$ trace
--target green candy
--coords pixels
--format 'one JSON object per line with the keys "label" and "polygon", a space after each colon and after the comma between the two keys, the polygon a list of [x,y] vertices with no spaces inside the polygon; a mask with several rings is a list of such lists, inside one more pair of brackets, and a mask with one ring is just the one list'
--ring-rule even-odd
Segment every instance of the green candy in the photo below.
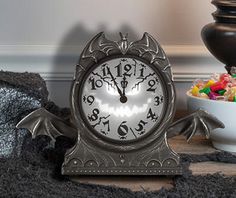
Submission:
{"label": "green candy", "polygon": [[234,96],[233,101],[236,102],[236,96]]}
{"label": "green candy", "polygon": [[223,94],[227,91],[225,90],[221,90],[217,92],[221,95],[225,95]]}
{"label": "green candy", "polygon": [[208,95],[211,91],[210,87],[205,87],[207,88],[204,88],[199,91],[200,93],[204,93]]}
{"label": "green candy", "polygon": [[236,78],[236,74],[233,74],[232,77],[235,78]]}

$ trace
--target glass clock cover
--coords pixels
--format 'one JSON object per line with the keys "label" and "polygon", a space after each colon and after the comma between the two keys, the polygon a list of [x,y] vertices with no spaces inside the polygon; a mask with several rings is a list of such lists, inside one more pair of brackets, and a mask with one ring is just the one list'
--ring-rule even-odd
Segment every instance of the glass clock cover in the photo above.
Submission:
{"label": "glass clock cover", "polygon": [[122,57],[120,58],[115,58],[96,65],[85,78],[81,95],[82,97],[80,102],[82,105],[82,109],[86,124],[98,135],[114,140],[124,141],[131,140],[135,140],[143,136],[147,135],[149,131],[161,121],[165,102],[162,80],[158,72],[154,70],[151,66],[137,59],[128,57],[126,58]]}

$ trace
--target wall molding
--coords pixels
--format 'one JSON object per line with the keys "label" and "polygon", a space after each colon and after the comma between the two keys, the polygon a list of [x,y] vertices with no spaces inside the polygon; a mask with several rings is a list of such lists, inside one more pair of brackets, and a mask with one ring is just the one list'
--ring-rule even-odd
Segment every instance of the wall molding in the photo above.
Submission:
{"label": "wall molding", "polygon": [[[66,46],[44,45],[0,45],[0,70],[19,72],[38,72],[46,81],[70,81],[73,77],[75,67],[79,54],[82,50],[82,46]],[[163,47],[171,63],[175,82],[191,82],[197,78],[201,78],[206,79],[213,73],[223,72],[224,70],[223,66],[210,54],[204,46],[194,45],[167,45]]]}

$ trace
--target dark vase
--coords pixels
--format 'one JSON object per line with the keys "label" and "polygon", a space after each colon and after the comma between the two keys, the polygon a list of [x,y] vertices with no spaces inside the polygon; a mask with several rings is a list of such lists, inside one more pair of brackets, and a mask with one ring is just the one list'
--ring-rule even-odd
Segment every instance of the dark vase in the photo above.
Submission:
{"label": "dark vase", "polygon": [[206,46],[211,53],[220,61],[225,64],[225,67],[229,74],[233,71],[233,67],[235,72],[236,60],[236,0],[213,0],[212,2],[217,8],[216,12],[212,14],[214,18],[215,22],[207,25],[203,27],[201,34],[203,40]]}

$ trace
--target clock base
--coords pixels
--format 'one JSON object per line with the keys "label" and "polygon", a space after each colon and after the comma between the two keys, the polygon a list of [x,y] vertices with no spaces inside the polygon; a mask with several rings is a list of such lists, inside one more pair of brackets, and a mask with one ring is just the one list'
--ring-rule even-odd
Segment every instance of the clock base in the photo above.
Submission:
{"label": "clock base", "polygon": [[137,149],[123,152],[108,150],[98,146],[95,144],[92,145],[89,141],[82,140],[78,141],[77,145],[67,152],[65,156],[65,160],[62,166],[62,174],[65,175],[182,175],[182,168],[180,164],[180,159],[179,155],[171,150],[165,138],[161,138],[148,146],[144,147],[141,152],[139,149]]}

